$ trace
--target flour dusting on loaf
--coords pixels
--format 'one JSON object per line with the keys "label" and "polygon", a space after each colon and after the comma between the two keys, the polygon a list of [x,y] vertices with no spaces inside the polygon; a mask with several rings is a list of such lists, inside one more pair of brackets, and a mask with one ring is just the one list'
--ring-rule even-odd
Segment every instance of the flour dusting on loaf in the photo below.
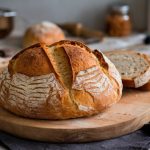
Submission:
{"label": "flour dusting on loaf", "polygon": [[118,82],[119,80],[119,84],[122,86],[121,78],[120,77],[120,73],[116,71],[115,72],[116,68],[115,66],[104,54],[103,56],[105,60],[109,65],[109,68],[108,68],[111,73],[113,77],[117,79]]}
{"label": "flour dusting on loaf", "polygon": [[43,21],[43,22],[38,23],[31,26],[27,28],[23,37],[23,47],[27,47],[39,42],[44,43],[51,44],[58,41],[65,39],[65,36],[63,30],[60,29],[62,28],[60,28],[55,24],[51,22],[47,21]]}
{"label": "flour dusting on loaf", "polygon": [[[54,74],[53,73],[45,75],[32,77],[29,77],[25,75],[17,73],[15,74],[11,77],[10,76],[7,70],[1,74],[1,79],[0,77],[1,82],[0,87],[1,85],[1,91],[2,101],[7,95],[5,94],[8,94],[8,97],[7,102],[6,100],[5,105],[11,105],[11,107],[14,107],[19,110],[18,111],[22,109],[26,110],[28,112],[32,113],[32,111],[35,112],[40,113],[39,110],[39,108],[47,103],[51,105],[51,106],[55,108],[60,102],[59,99],[60,96],[62,96],[63,89],[59,82],[57,80]],[[7,92],[7,93],[5,92],[6,90]]]}
{"label": "flour dusting on loaf", "polygon": [[80,105],[78,106],[79,110],[84,111],[89,111],[93,109],[94,108],[82,105]]}
{"label": "flour dusting on loaf", "polygon": [[108,78],[105,74],[101,72],[99,67],[97,66],[95,66],[86,70],[80,71],[77,75],[74,83],[72,87],[74,89],[80,90],[84,90],[88,92],[93,96],[99,95],[104,91],[111,86],[110,82]]}
{"label": "flour dusting on loaf", "polygon": [[37,24],[32,26],[31,28],[30,26],[30,30],[31,30],[35,33],[33,34],[37,34],[37,36],[39,36],[43,34],[47,34],[47,32],[49,32],[53,33],[55,30],[55,34],[59,34],[59,32],[62,32],[60,28],[59,30],[59,27],[55,24],[51,22],[46,21],[42,21],[44,22],[41,22],[41,24]]}
{"label": "flour dusting on loaf", "polygon": [[[4,71],[0,76],[0,105],[5,109],[15,114],[26,117],[30,118],[43,119],[65,119],[90,116],[96,114],[97,114],[114,103],[120,100],[122,93],[121,78],[116,68],[113,68],[111,62],[107,60],[106,62],[100,52],[95,55],[88,47],[83,44],[79,42],[73,41],[60,41],[51,45],[43,44],[37,44],[23,50],[13,57],[9,63],[8,69]],[[100,58],[96,56],[100,54]]]}

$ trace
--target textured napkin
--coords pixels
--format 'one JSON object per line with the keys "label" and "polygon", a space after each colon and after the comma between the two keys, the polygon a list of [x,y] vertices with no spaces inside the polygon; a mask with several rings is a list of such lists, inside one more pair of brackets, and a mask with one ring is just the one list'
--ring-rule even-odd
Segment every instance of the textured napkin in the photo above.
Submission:
{"label": "textured napkin", "polygon": [[150,127],[148,124],[146,127],[145,125],[142,129],[130,134],[116,138],[109,140],[101,141],[97,142],[85,143],[80,143],[66,144],[68,143],[62,144],[55,143],[41,142],[34,141],[18,138],[13,136],[5,133],[4,132],[0,132],[0,146],[1,144],[4,146],[8,149],[15,150],[150,150]]}

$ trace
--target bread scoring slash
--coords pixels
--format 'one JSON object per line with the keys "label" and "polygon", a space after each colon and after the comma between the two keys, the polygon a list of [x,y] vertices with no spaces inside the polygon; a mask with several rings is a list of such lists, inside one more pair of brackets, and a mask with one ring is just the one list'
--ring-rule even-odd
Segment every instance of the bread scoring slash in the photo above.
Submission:
{"label": "bread scoring slash", "polygon": [[57,42],[51,45],[41,44],[36,44],[23,50],[13,57],[11,61],[9,62],[8,69],[4,70],[0,77],[0,105],[4,108],[11,112],[24,117],[42,119],[65,119],[89,116],[96,114],[102,111],[109,106],[117,102],[121,98],[122,92],[122,84],[120,74],[110,60],[100,52],[96,51],[93,52],[87,47],[83,44],[79,42],[73,41],[65,41],[67,40]]}

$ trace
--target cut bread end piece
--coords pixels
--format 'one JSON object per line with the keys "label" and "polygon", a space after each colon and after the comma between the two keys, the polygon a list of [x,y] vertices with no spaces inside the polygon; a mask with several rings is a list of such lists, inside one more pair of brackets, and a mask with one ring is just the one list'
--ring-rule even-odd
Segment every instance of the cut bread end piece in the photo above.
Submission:
{"label": "cut bread end piece", "polygon": [[150,78],[150,61],[149,61],[147,56],[143,54],[135,52],[122,51],[120,52],[111,52],[106,54],[109,59],[113,62],[120,73],[122,78],[122,80],[124,87],[132,87],[137,88],[142,86],[149,82]]}
{"label": "cut bread end piece", "polygon": [[[138,88],[141,90],[145,91],[149,91],[150,89],[150,79],[149,82],[144,85]],[[150,61],[150,56],[148,54],[147,56],[149,61]]]}

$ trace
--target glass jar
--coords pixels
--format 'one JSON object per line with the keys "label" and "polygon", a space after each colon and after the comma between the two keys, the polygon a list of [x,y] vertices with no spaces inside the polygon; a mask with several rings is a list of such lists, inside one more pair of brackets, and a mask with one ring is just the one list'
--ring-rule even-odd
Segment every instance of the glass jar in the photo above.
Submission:
{"label": "glass jar", "polygon": [[12,11],[8,9],[2,8],[0,8],[0,39],[7,37],[11,32],[13,30],[14,24],[14,17],[16,16],[16,12]]}
{"label": "glass jar", "polygon": [[118,5],[113,5],[111,8],[109,13],[106,19],[106,21],[107,33],[111,36],[126,36],[130,34],[132,29],[131,21],[129,13],[129,6],[124,4],[125,5],[121,4],[116,4]]}

